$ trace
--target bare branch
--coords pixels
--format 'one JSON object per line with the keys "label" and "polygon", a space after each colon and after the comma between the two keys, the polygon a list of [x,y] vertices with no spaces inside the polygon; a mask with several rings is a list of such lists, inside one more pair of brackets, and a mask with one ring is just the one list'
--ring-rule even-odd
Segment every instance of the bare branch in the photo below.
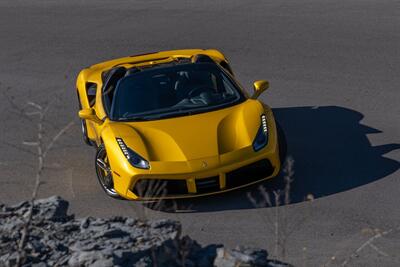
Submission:
{"label": "bare branch", "polygon": [[1,141],[1,144],[3,144],[7,146],[11,147],[19,151],[30,154],[34,156],[37,156],[37,154],[33,152],[32,151],[16,145],[5,141]]}
{"label": "bare branch", "polygon": [[275,257],[278,257],[279,255],[280,238],[279,225],[279,215],[280,197],[280,190],[276,190],[278,191],[273,191],[275,199],[275,224],[274,222],[275,228]]}
{"label": "bare branch", "polygon": [[74,125],[74,123],[75,122],[71,121],[54,136],[51,141],[44,150],[43,154],[43,158],[45,158],[46,157],[48,152],[49,152],[60,137],[65,134],[66,131]]}
{"label": "bare branch", "polygon": [[288,205],[290,204],[290,194],[291,184],[293,181],[294,180],[290,178],[293,177],[294,173],[293,168],[294,160],[290,157],[288,157],[286,161],[286,165],[284,169],[285,175],[284,179],[285,181],[285,204]]}
{"label": "bare branch", "polygon": [[[28,100],[27,105],[29,105],[41,111],[43,109],[42,106],[31,101],[29,101]],[[38,113],[41,114],[42,114],[42,112]]]}
{"label": "bare branch", "polygon": [[37,146],[40,144],[37,142],[23,141],[23,143],[21,144],[28,146]]}
{"label": "bare branch", "polygon": [[29,233],[29,227],[31,223],[33,215],[34,204],[38,191],[40,184],[41,176],[43,169],[43,153],[42,148],[43,126],[42,122],[44,115],[42,112],[40,115],[40,119],[37,125],[38,129],[37,138],[37,152],[38,166],[36,176],[35,184],[34,188],[30,202],[30,206],[27,214],[27,218],[22,230],[21,234],[21,238],[18,245],[18,251],[17,266],[21,266],[25,257],[25,253],[24,249],[26,244]]}
{"label": "bare branch", "polygon": [[[23,226],[22,225],[21,238],[18,244],[18,254],[16,266],[20,266],[23,264],[25,257],[25,249],[26,243],[28,239],[29,233],[29,229],[33,216],[34,203],[38,193],[41,182],[41,178],[44,168],[44,160],[47,154],[51,149],[60,137],[65,134],[68,129],[75,123],[71,121],[54,136],[49,144],[46,147],[43,142],[44,130],[44,119],[49,109],[50,103],[44,108],[40,105],[33,102],[28,102],[27,104],[39,110],[35,112],[26,113],[32,115],[38,115],[39,119],[37,123],[37,136],[36,141],[25,141],[21,144],[29,146],[34,146],[38,149],[36,154],[28,151],[33,154],[36,155],[38,163],[37,164],[37,170],[35,179],[35,183],[31,198],[26,220]],[[19,109],[19,114],[22,116],[27,116],[23,109]],[[13,106],[17,107],[14,102],[11,102]],[[23,151],[25,150],[15,146],[18,149]]]}
{"label": "bare branch", "polygon": [[260,187],[258,188],[261,194],[264,198],[266,202],[266,204],[269,204],[267,205],[271,207],[273,206],[271,201],[269,193],[266,191],[265,187],[261,185],[262,186],[258,186]]}

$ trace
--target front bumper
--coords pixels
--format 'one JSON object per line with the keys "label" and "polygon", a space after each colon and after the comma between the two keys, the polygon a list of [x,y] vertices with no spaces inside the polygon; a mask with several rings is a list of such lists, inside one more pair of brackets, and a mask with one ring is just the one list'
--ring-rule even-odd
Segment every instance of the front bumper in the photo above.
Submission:
{"label": "front bumper", "polygon": [[116,191],[124,198],[132,200],[147,200],[168,199],[185,198],[203,196],[224,192],[243,187],[274,177],[279,173],[280,165],[278,146],[274,139],[270,139],[270,143],[263,149],[258,152],[254,152],[250,146],[245,148],[213,158],[201,159],[188,162],[151,162],[152,170],[139,170],[130,168],[125,168],[121,173],[113,171],[114,184]]}
{"label": "front bumper", "polygon": [[273,167],[267,159],[263,159],[235,170],[225,173],[220,173],[211,177],[199,178],[177,179],[165,179],[167,178],[151,179],[146,178],[142,179],[139,179],[129,193],[135,194],[133,199],[149,200],[162,199],[170,199],[196,197],[225,192],[243,187],[274,177],[277,173],[277,169]]}

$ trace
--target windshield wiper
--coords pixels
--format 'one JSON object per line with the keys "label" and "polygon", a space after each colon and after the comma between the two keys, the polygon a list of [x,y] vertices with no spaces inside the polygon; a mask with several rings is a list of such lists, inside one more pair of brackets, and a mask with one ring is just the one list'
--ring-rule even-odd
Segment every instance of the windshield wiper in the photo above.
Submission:
{"label": "windshield wiper", "polygon": [[147,116],[134,116],[130,117],[122,117],[118,118],[118,121],[147,121],[151,120],[151,118]]}
{"label": "windshield wiper", "polygon": [[178,114],[187,115],[191,115],[193,111],[187,111],[187,109],[192,107],[187,107],[181,106],[173,109],[171,109],[166,112],[160,112],[162,113],[157,112],[144,114],[142,116],[133,114],[130,117],[129,114],[128,114],[122,117],[118,118],[119,121],[146,121],[163,118],[173,116]]}

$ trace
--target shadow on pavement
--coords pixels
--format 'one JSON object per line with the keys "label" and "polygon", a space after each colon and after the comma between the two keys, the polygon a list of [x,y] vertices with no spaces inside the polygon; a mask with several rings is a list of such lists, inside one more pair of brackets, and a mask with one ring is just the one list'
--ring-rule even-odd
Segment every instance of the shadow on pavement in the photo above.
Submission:
{"label": "shadow on pavement", "polygon": [[[341,192],[370,183],[385,177],[399,169],[400,162],[386,158],[382,155],[400,148],[400,144],[388,144],[377,146],[371,146],[366,134],[382,133],[378,130],[359,123],[364,116],[359,112],[346,108],[334,106],[316,107],[295,107],[274,109],[275,116],[281,125],[285,133],[288,146],[288,153],[294,160],[294,180],[291,186],[291,203],[303,202],[307,194],[312,194],[314,198],[318,198]],[[248,209],[254,208],[247,196],[248,191],[257,196],[259,184],[245,189],[202,198],[178,200],[175,204],[179,210],[190,212],[205,212],[225,210]],[[285,188],[281,175],[262,184],[268,192]],[[165,206],[170,207],[171,203],[166,202]],[[175,212],[167,208],[163,211]]]}

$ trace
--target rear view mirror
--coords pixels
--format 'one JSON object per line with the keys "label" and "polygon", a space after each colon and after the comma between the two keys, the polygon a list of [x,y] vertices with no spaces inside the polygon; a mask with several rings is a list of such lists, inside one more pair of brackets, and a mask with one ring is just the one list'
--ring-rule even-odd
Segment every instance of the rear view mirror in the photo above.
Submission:
{"label": "rear view mirror", "polygon": [[102,124],[103,122],[103,121],[99,119],[95,113],[95,111],[91,108],[87,108],[89,109],[84,109],[80,110],[78,114],[81,119],[89,120],[94,122],[98,124]]}
{"label": "rear view mirror", "polygon": [[254,91],[253,95],[250,97],[253,99],[257,99],[265,90],[269,88],[269,82],[265,80],[258,80],[253,83]]}

